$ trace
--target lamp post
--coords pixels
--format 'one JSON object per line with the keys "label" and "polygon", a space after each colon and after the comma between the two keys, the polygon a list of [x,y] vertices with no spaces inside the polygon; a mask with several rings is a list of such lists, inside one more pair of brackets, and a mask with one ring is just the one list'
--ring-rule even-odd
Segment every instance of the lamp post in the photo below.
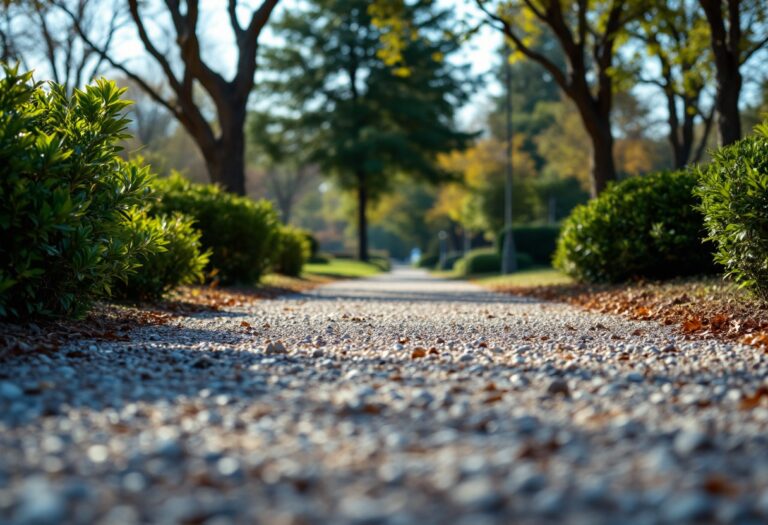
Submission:
{"label": "lamp post", "polygon": [[505,193],[505,219],[503,243],[502,248],[502,261],[501,268],[502,274],[508,274],[517,271],[517,265],[514,238],[512,230],[512,204],[513,160],[512,156],[513,152],[512,107],[511,66],[508,58],[505,56],[505,69],[506,99],[505,103],[506,123],[506,160],[505,164],[506,170]]}

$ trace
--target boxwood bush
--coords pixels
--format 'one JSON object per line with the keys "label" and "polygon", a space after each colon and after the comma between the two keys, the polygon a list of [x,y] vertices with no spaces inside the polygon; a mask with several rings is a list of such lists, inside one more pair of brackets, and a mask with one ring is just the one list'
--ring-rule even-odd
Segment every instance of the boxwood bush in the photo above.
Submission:
{"label": "boxwood bush", "polygon": [[153,231],[133,231],[129,213],[149,195],[149,169],[119,159],[117,142],[125,137],[126,119],[122,116],[128,103],[120,99],[123,92],[114,83],[102,80],[68,97],[63,87],[52,83],[45,89],[27,73],[21,75],[17,68],[3,66],[3,76],[0,80],[0,317],[21,318],[42,315],[81,315],[96,297],[109,294],[114,282],[134,271],[139,264],[137,257],[156,248],[159,240]]}
{"label": "boxwood bush", "polygon": [[113,293],[114,297],[143,300],[155,300],[160,298],[172,289],[180,285],[199,283],[203,281],[205,268],[210,256],[210,252],[202,251],[200,239],[202,233],[193,227],[193,219],[177,213],[150,217],[145,211],[136,212],[131,215],[131,227],[134,235],[143,236],[148,235],[157,239],[157,249],[140,254],[137,258],[140,267],[125,280],[117,284]]}
{"label": "boxwood bush", "polygon": [[[497,273],[501,271],[501,257],[495,248],[480,248],[471,250],[462,258],[457,261],[454,266],[455,271],[460,275],[466,276],[474,274]],[[533,263],[531,259],[527,254],[521,253],[516,253],[518,270],[522,270],[531,267]]]}
{"label": "boxwood bush", "polygon": [[[542,225],[538,226],[513,226],[512,230],[514,238],[515,247],[517,251],[529,255],[535,265],[551,265],[554,253],[556,249],[558,237],[560,232],[560,227],[556,225]],[[496,245],[498,252],[502,254],[503,242],[506,233],[506,229],[502,229],[497,236]]]}
{"label": "boxwood bush", "polygon": [[439,262],[439,254],[430,253],[428,254],[422,254],[415,266],[419,268],[423,268],[432,269],[436,268]]}
{"label": "boxwood bush", "polygon": [[225,192],[217,185],[192,183],[178,174],[174,174],[170,177],[156,180],[155,185],[161,197],[152,207],[152,214],[168,214],[176,212],[188,215],[194,219],[196,228],[202,232],[201,241],[204,248],[211,250],[210,265],[214,274],[225,284],[239,283],[255,284],[271,266],[277,250],[280,224],[276,212],[268,201],[257,201]]}
{"label": "boxwood bush", "polygon": [[693,193],[698,177],[691,171],[661,172],[628,179],[610,186],[598,198],[577,207],[563,225],[554,260],[555,266],[574,278],[589,282],[616,282],[635,277],[662,278],[703,273],[715,270],[712,254],[714,245],[702,241],[704,234],[703,216],[697,208],[699,202]]}
{"label": "boxwood bush", "polygon": [[290,276],[299,276],[304,265],[310,257],[311,249],[308,232],[300,229],[289,226],[281,226],[279,232],[276,253],[274,257],[273,269],[278,273]]}
{"label": "boxwood bush", "polygon": [[709,237],[717,246],[715,258],[741,286],[750,290],[763,300],[768,300],[768,122],[756,127],[755,134],[715,152],[711,164],[699,170],[700,183],[695,192],[701,199],[701,209],[705,216],[704,220]]}

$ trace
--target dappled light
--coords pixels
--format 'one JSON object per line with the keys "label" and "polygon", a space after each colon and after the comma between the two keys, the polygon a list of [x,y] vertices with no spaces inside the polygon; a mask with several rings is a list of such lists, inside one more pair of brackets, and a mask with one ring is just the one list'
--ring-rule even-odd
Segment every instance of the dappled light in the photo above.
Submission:
{"label": "dappled light", "polygon": [[768,523],[768,213],[768,0],[251,0],[163,2],[152,0],[4,0],[0,2],[0,522],[17,525],[118,524],[412,525]]}

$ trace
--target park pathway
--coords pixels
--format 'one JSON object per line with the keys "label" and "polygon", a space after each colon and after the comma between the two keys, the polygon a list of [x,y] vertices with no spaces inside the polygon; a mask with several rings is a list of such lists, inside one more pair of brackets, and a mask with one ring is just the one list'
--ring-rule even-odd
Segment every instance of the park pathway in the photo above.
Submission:
{"label": "park pathway", "polygon": [[175,319],[166,325],[135,327],[128,341],[78,342],[56,353],[31,352],[0,363],[0,524],[35,524],[365,524],[474,525],[518,523],[637,524],[704,522],[749,524],[768,522],[768,409],[761,398],[767,394],[768,360],[760,350],[712,341],[685,341],[669,327],[578,310],[564,305],[494,294],[467,283],[438,280],[421,271],[399,268],[389,274],[328,285],[309,293]]}

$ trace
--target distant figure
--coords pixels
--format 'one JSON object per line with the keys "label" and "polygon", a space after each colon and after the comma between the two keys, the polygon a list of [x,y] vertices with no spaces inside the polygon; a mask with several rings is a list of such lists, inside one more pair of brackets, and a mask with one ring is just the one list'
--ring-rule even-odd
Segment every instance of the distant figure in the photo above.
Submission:
{"label": "distant figure", "polygon": [[421,250],[417,247],[411,250],[410,256],[410,260],[411,264],[416,264],[418,263],[420,259],[422,254]]}

